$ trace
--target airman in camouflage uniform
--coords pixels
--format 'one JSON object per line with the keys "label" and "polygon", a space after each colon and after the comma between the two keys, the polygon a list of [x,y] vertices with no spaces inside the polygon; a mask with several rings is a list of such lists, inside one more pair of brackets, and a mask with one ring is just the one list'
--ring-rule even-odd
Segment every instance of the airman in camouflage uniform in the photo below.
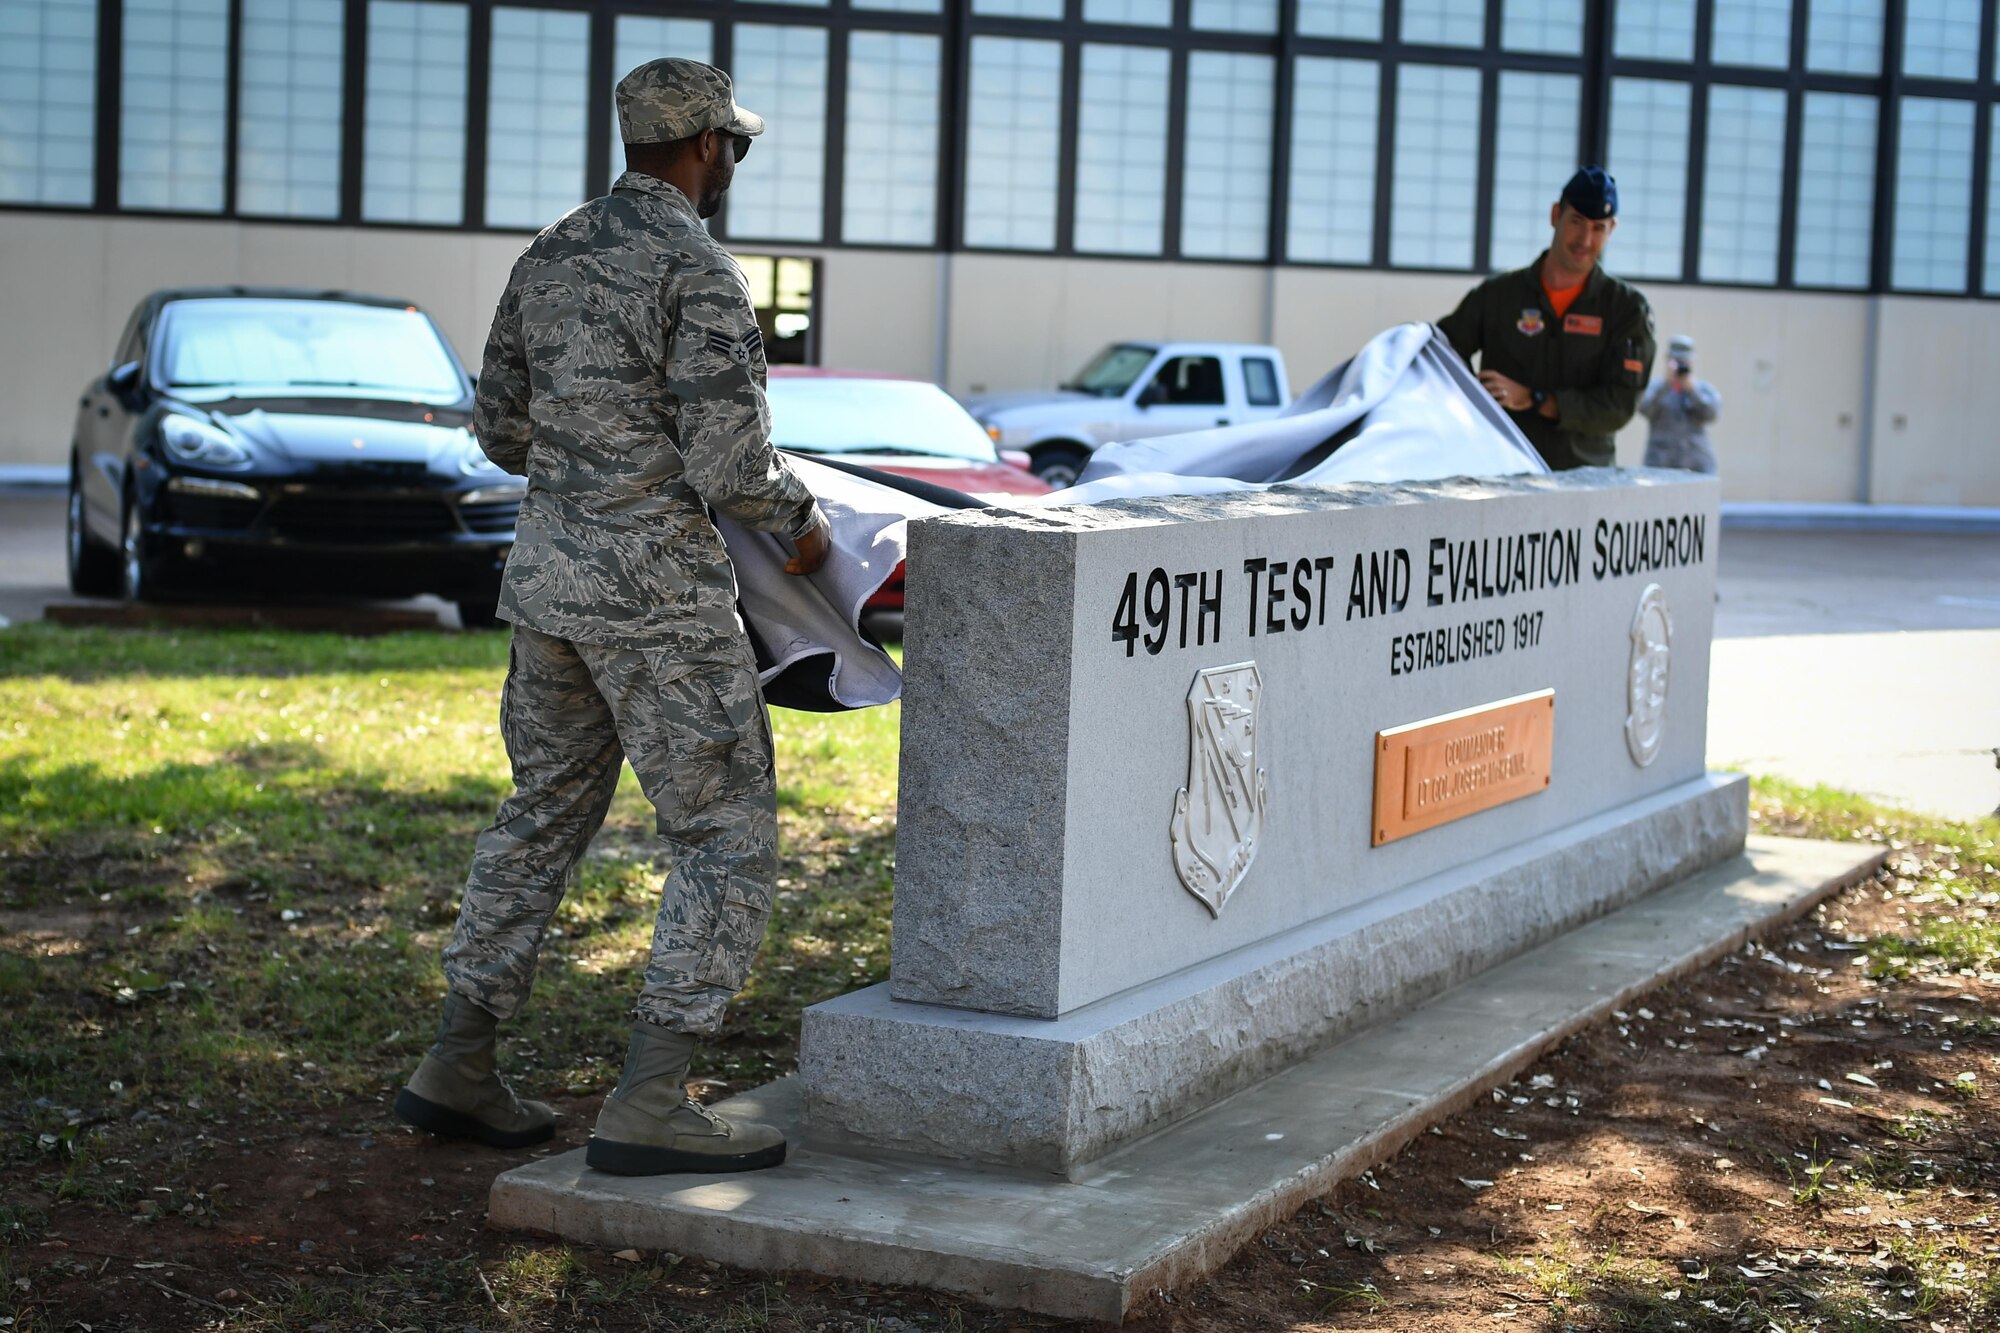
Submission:
{"label": "airman in camouflage uniform", "polygon": [[812,495],[770,444],[762,341],[740,268],[703,230],[762,120],[736,105],[727,75],[691,60],[655,60],[630,72],[616,90],[629,167],[608,195],[575,209],[544,230],[517,261],[495,313],[479,383],[475,427],[488,457],[529,481],[499,606],[515,627],[500,719],[517,789],[479,836],[456,930],[443,958],[449,996],[438,1040],[396,1103],[400,1115],[424,1128],[508,1147],[549,1138],[554,1116],[543,1104],[516,1100],[493,1070],[494,1025],[518,1012],[531,989],[539,942],[629,760],[657,814],[657,831],[670,861],[623,1079],[603,1107],[587,1157],[592,1166],[628,1174],[749,1169],[783,1160],[783,1135],[768,1126],[723,1121],[687,1100],[684,1083],[697,1036],[717,1030],[727,1001],[743,986],[770,912],[777,861],[773,745],[729,560],[709,510],[797,543],[790,573],[811,573],[826,556],[827,524]]}

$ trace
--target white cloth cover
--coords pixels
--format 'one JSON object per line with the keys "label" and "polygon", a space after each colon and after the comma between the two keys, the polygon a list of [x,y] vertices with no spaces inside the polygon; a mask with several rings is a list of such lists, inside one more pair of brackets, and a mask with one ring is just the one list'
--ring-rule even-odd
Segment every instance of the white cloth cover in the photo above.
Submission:
{"label": "white cloth cover", "polygon": [[[1095,503],[1122,497],[1260,489],[1275,484],[1337,484],[1548,472],[1544,461],[1433,326],[1409,323],[1377,335],[1349,362],[1325,376],[1276,418],[1238,426],[1107,446],[1094,455],[1081,485],[1021,504]],[[782,572],[790,553],[776,538],[717,520],[737,573],[740,606],[757,652],[765,697],[774,705],[821,711],[872,707],[898,698],[902,678],[894,661],[860,626],[861,607],[889,580],[906,553],[908,520],[949,510],[908,490],[790,455],[830,520],[834,548],[821,572],[801,579]]]}
{"label": "white cloth cover", "polygon": [[1096,451],[1077,486],[1049,497],[1045,503],[1093,503],[1120,497],[1248,490],[1279,483],[1324,485],[1358,481],[1381,482],[1548,472],[1540,454],[1491,398],[1434,325],[1412,323],[1394,327],[1373,338],[1350,361],[1323,377],[1275,419],[1107,446]]}
{"label": "white cloth cover", "polygon": [[775,536],[746,529],[718,516],[717,523],[736,571],[740,609],[758,653],[761,680],[768,703],[813,711],[834,711],[887,704],[900,694],[901,676],[896,663],[860,625],[861,608],[892,576],[906,553],[908,519],[949,511],[943,507],[886,485],[792,455],[787,457],[819,501],[832,529],[832,550],[820,571],[804,578],[783,572],[791,552]]}

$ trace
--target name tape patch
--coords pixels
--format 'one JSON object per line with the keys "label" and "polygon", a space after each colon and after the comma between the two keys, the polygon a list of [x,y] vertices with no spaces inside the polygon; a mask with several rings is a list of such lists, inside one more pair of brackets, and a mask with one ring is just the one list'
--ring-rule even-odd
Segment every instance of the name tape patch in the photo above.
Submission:
{"label": "name tape patch", "polygon": [[1602,332],[1602,322],[1601,317],[1571,313],[1565,317],[1563,329],[1566,334],[1576,334],[1590,336],[1599,336]]}

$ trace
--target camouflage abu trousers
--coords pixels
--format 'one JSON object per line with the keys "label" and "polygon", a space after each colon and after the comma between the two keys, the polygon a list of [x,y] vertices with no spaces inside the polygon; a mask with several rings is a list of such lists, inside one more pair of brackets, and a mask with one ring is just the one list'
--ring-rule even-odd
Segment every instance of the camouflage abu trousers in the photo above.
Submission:
{"label": "camouflage abu trousers", "polygon": [[442,958],[449,988],[503,1018],[512,1016],[530,995],[540,940],[588,843],[602,824],[626,758],[656,811],[658,835],[671,861],[634,1017],[695,1035],[715,1032],[728,1001],[744,984],[770,913],[776,868],[776,801],[771,730],[746,643],[740,662],[690,661],[666,651],[620,649],[567,641],[515,624],[500,721],[516,788],[478,840],[454,936]]}

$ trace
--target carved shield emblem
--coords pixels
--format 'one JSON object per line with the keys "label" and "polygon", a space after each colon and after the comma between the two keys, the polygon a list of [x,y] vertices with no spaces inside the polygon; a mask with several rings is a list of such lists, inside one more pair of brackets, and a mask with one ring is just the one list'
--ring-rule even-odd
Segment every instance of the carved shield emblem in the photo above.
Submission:
{"label": "carved shield emblem", "polygon": [[1170,824],[1171,851],[1176,872],[1184,886],[1216,916],[1244,877],[1259,847],[1267,800],[1266,772],[1257,765],[1261,676],[1254,660],[1198,671],[1186,698],[1190,731],[1188,783],[1175,796]]}
{"label": "carved shield emblem", "polygon": [[1628,750],[1634,763],[1642,768],[1651,764],[1657,756],[1663,735],[1668,692],[1672,625],[1662,588],[1650,583],[1643,591],[1630,629],[1631,644],[1627,678],[1628,714],[1625,725]]}

